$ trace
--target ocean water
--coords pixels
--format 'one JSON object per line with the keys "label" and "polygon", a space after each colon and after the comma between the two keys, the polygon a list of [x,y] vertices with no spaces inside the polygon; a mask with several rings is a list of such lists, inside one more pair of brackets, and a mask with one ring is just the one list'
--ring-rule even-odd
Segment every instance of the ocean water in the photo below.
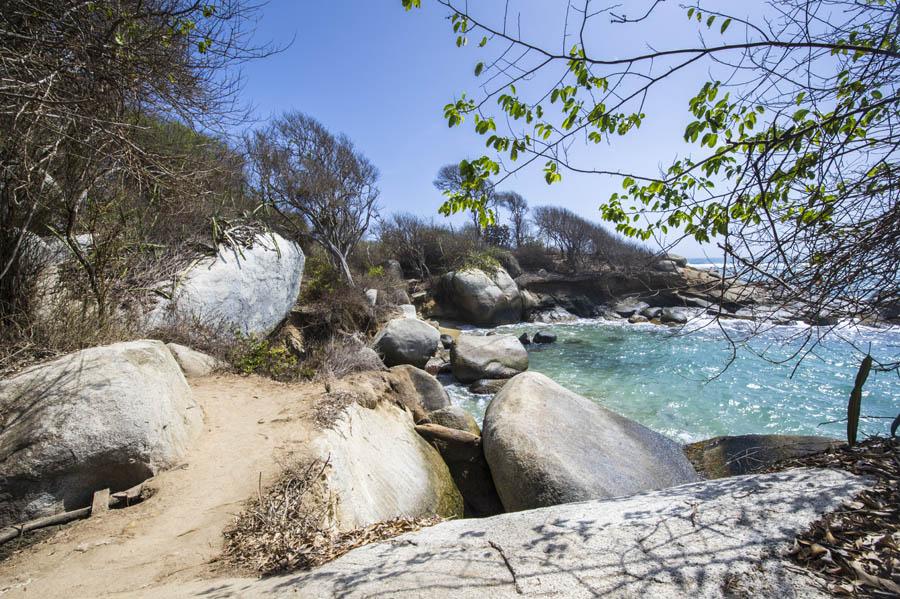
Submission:
{"label": "ocean water", "polygon": [[[570,323],[499,326],[498,332],[517,334],[546,329],[559,335],[556,344],[529,347],[530,369],[545,374],[573,391],[679,441],[689,442],[725,434],[815,434],[845,438],[846,422],[821,424],[846,417],[846,406],[863,353],[853,348],[853,343],[883,361],[900,361],[900,330],[846,326],[825,337],[797,364],[796,352],[802,345],[800,338],[810,336],[817,339],[823,330],[803,325],[771,327],[764,331],[754,330],[757,325],[744,321],[729,321],[722,330],[706,317],[698,315],[683,329],[648,324],[631,324],[598,320],[581,320]],[[864,387],[862,415],[888,417],[861,421],[860,434],[888,434],[892,419],[900,412],[900,375],[873,371]],[[459,385],[447,386],[453,401],[467,408],[481,420],[491,396],[475,396]]]}

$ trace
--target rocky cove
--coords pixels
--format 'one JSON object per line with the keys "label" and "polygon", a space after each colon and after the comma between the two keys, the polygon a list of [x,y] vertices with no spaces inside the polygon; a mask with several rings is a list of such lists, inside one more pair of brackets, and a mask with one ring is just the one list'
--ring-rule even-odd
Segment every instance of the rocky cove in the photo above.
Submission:
{"label": "rocky cove", "polygon": [[[151,340],[125,342],[71,354],[0,381],[4,427],[0,433],[2,525],[20,537],[26,529],[91,516],[9,556],[0,566],[8,596],[58,596],[71,584],[78,595],[123,593],[151,597],[210,595],[423,596],[438,588],[454,596],[479,596],[487,583],[497,595],[634,596],[643,594],[720,596],[732,587],[748,593],[817,595],[817,587],[793,570],[786,551],[795,535],[872,484],[868,479],[838,471],[799,469],[756,475],[781,460],[837,450],[841,442],[824,436],[747,434],[701,439],[686,447],[664,427],[642,425],[643,416],[579,394],[578,377],[552,379],[534,368],[545,352],[561,351],[578,339],[579,314],[598,316],[609,325],[647,336],[647,326],[679,331],[711,311],[751,324],[755,312],[772,313],[750,288],[725,293],[714,275],[685,268],[675,259],[638,274],[598,273],[573,277],[522,274],[514,280],[505,269],[453,271],[423,290],[420,280],[405,281],[414,304],[388,305],[378,332],[356,352],[373,356],[375,366],[323,383],[277,384],[231,373],[216,359],[180,345]],[[241,258],[226,250],[187,271],[171,299],[150,313],[148,331],[162,318],[226,319],[278,337],[289,324],[305,261],[301,248],[277,237],[243,249]],[[124,573],[120,580],[86,580],[75,573],[108,562]],[[462,386],[485,399],[474,407],[455,391]],[[148,556],[141,568],[130,564],[135,551]],[[380,305],[375,289],[367,295],[373,309]],[[277,576],[234,578],[255,571]]]}

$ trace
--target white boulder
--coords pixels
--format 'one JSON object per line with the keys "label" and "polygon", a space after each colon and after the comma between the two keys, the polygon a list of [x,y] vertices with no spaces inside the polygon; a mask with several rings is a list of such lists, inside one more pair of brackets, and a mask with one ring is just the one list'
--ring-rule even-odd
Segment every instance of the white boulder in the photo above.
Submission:
{"label": "white boulder", "polygon": [[206,376],[225,366],[223,362],[212,356],[192,349],[186,346],[174,343],[169,343],[165,345],[170,351],[186,377],[191,378]]}
{"label": "white boulder", "polygon": [[441,307],[467,322],[485,325],[495,325],[519,322],[522,318],[524,303],[517,284],[503,268],[498,267],[491,272],[470,268],[447,273],[441,278],[440,301]]}
{"label": "white boulder", "polygon": [[296,301],[299,293],[305,261],[305,257],[299,245],[276,234],[260,234],[255,236],[252,247],[237,248],[221,246],[216,257],[205,259],[192,267],[180,277],[170,299],[162,301],[148,314],[148,324],[152,327],[160,326],[177,319],[192,319],[214,326],[224,324],[233,326],[245,334],[267,335],[285,318]]}
{"label": "white boulder", "polygon": [[127,489],[180,462],[202,424],[202,414],[174,357],[162,342],[143,340],[86,349],[31,368],[0,383],[0,526],[89,505],[94,491],[109,488],[114,492]]}

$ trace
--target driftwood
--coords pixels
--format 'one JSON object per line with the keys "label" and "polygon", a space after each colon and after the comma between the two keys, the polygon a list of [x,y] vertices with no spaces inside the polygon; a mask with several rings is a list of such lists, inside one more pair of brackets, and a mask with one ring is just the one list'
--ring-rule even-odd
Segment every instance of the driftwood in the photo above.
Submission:
{"label": "driftwood", "polygon": [[[124,491],[110,494],[108,489],[95,492],[92,506],[82,508],[53,515],[0,529],[0,545],[21,536],[28,532],[51,526],[60,525],[103,512],[112,507],[126,507],[139,498],[147,481],[144,482]],[[101,506],[101,501],[106,504]]]}

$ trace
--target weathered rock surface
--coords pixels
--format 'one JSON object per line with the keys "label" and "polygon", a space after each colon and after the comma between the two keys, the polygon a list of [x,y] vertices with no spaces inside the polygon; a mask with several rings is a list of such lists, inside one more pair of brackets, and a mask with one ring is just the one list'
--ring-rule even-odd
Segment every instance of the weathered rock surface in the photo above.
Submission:
{"label": "weathered rock surface", "polygon": [[391,385],[401,391],[402,396],[416,401],[416,406],[406,406],[417,413],[416,407],[427,413],[449,407],[451,403],[446,390],[436,378],[424,370],[408,365],[401,365],[390,368],[391,380]]}
{"label": "weathered rock surface", "polygon": [[461,407],[457,406],[450,406],[448,407],[433,411],[428,413],[428,420],[432,423],[446,427],[470,433],[480,437],[481,431],[475,419],[468,411]]}
{"label": "weathered rock surface", "polygon": [[648,318],[640,314],[634,314],[627,319],[630,324],[637,324],[644,323],[648,322]]}
{"label": "weathered rock surface", "polygon": [[516,283],[502,267],[488,273],[478,269],[471,268],[447,273],[441,279],[438,299],[442,309],[467,322],[483,325],[493,325],[513,323],[521,321],[523,310],[523,301]]}
{"label": "weathered rock surface", "polygon": [[641,310],[640,315],[644,316],[646,319],[650,320],[659,317],[663,309],[659,307],[648,307]]}
{"label": "weathered rock surface", "polygon": [[663,323],[686,324],[689,318],[688,314],[682,309],[671,307],[667,307],[662,309],[660,314],[660,318]]}
{"label": "weathered rock surface", "polygon": [[390,519],[426,517],[437,515],[450,518],[463,516],[463,501],[447,466],[439,453],[416,432],[414,422],[407,411],[383,397],[364,405],[358,402],[351,403],[336,424],[315,441],[314,452],[323,460],[327,459],[329,464],[325,474],[326,485],[333,498],[334,522],[338,530],[347,531]]}
{"label": "weathered rock surface", "polygon": [[256,235],[252,247],[237,249],[221,246],[216,257],[203,260],[182,275],[172,294],[172,299],[160,302],[148,315],[148,326],[161,326],[173,321],[194,319],[212,326],[228,324],[238,327],[245,334],[268,334],[288,315],[299,294],[305,261],[305,257],[300,246],[274,234]]}
{"label": "weathered rock surface", "polygon": [[537,344],[548,344],[556,342],[557,338],[557,334],[544,331],[539,331],[535,333],[533,338],[533,342]]}
{"label": "weathered rock surface", "polygon": [[394,259],[390,259],[383,262],[381,265],[384,270],[385,275],[400,280],[404,280],[404,275],[400,262]]}
{"label": "weathered rock surface", "polygon": [[189,378],[206,376],[225,366],[223,362],[212,356],[192,349],[183,345],[173,343],[169,343],[165,346],[170,350],[172,354],[185,376]]}
{"label": "weathered rock surface", "polygon": [[453,374],[460,382],[469,383],[482,379],[509,378],[528,369],[528,354],[518,339],[511,335],[494,335],[488,336],[460,335],[450,351]]}
{"label": "weathered rock surface", "polygon": [[491,517],[449,522],[355,550],[333,562],[308,573],[265,578],[200,581],[161,589],[160,597],[421,597],[439,594],[465,599],[530,597],[621,598],[658,597],[692,599],[728,597],[829,597],[818,580],[791,564],[786,556],[794,538],[824,513],[832,511],[866,488],[865,480],[841,471],[800,469],[781,473],[709,481],[623,498],[564,505]]}
{"label": "weathered rock surface", "polygon": [[560,306],[556,306],[548,309],[535,312],[530,319],[534,322],[541,322],[545,323],[562,322],[577,320],[577,316]]}
{"label": "weathered rock surface", "polygon": [[741,435],[737,436],[722,436],[690,444],[685,447],[685,452],[700,473],[709,478],[716,478],[746,474],[758,469],[764,468],[782,460],[801,457],[822,452],[843,444],[839,440],[818,436],[780,435]]}
{"label": "weathered rock surface", "polygon": [[127,489],[178,463],[202,426],[202,415],[172,354],[160,341],[133,341],[83,350],[29,369],[0,383],[0,526],[90,505],[93,491],[109,488],[114,492]]}
{"label": "weathered rock surface", "polygon": [[484,449],[498,492],[507,512],[585,500],[622,496],[652,489],[664,488],[698,480],[696,474],[678,444],[639,424],[604,408],[564,388],[542,374],[529,372],[515,377],[496,395],[486,411],[483,427]]}
{"label": "weathered rock surface", "polygon": [[470,517],[482,517],[496,515],[504,511],[493,482],[491,474],[483,453],[481,437],[474,434],[445,427],[435,424],[424,424],[415,427],[418,433],[438,450],[448,467],[463,498],[465,516]]}
{"label": "weathered rock surface", "polygon": [[649,304],[645,302],[632,299],[627,299],[615,303],[611,307],[613,311],[623,318],[629,317],[636,313],[640,313],[644,309],[649,308]]}
{"label": "weathered rock surface", "polygon": [[482,395],[493,395],[500,391],[510,379],[481,379],[471,384],[468,388],[471,393]]}
{"label": "weathered rock surface", "polygon": [[423,321],[413,318],[403,318],[391,319],[372,341],[372,348],[381,355],[384,362],[388,367],[403,364],[410,364],[420,368],[424,367],[430,357],[434,355],[438,347],[440,335],[439,331]]}

